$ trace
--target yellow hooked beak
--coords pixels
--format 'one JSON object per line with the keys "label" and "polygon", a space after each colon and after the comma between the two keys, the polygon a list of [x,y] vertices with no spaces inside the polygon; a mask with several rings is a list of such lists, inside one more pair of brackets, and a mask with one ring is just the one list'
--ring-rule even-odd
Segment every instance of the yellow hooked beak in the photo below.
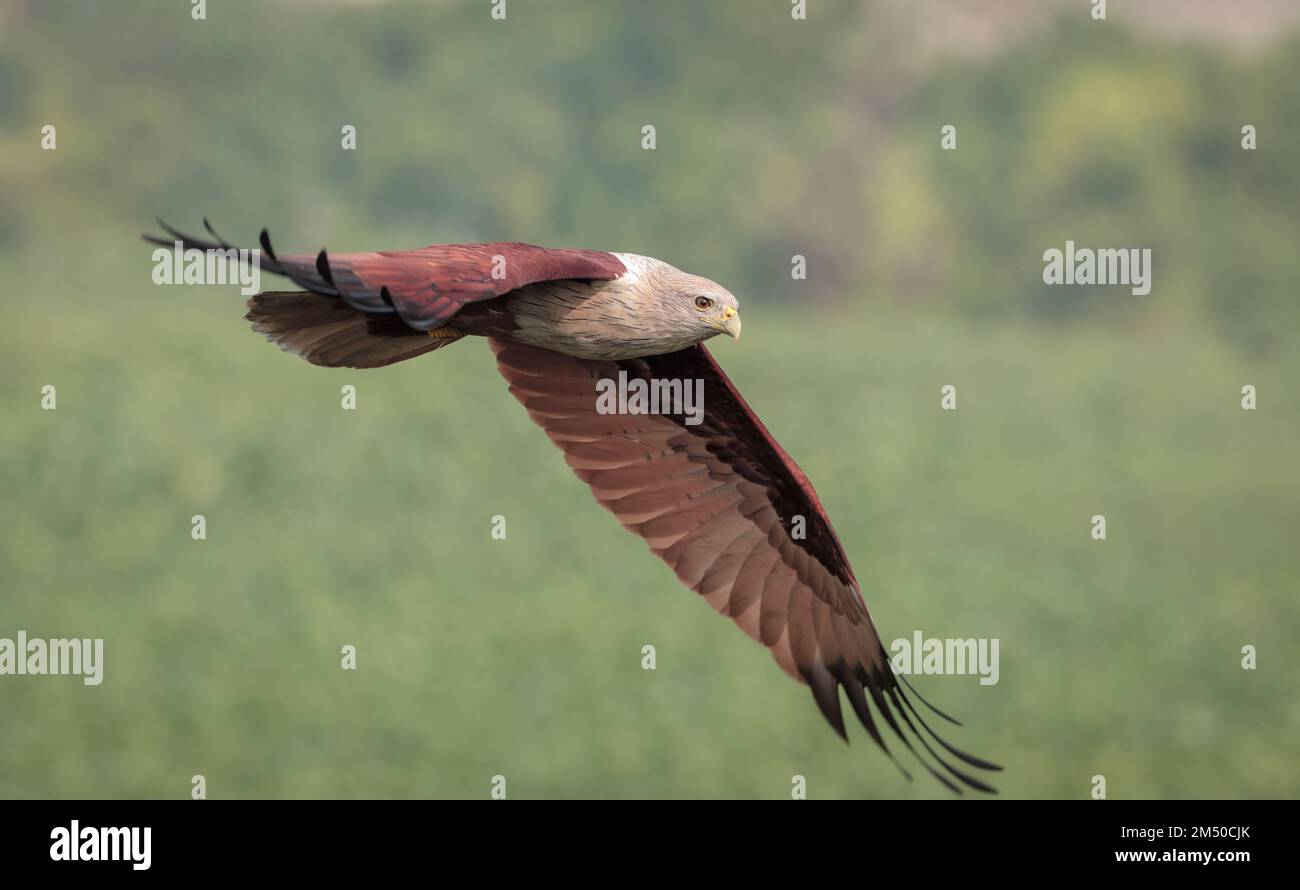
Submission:
{"label": "yellow hooked beak", "polygon": [[721,332],[725,333],[736,340],[740,339],[742,326],[740,318],[737,311],[734,307],[726,307],[722,313],[713,320],[715,325]]}

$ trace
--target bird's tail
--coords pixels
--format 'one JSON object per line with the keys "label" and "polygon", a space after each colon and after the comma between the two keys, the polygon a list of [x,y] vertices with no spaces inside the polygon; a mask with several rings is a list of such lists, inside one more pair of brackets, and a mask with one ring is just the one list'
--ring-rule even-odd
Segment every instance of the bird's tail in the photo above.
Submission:
{"label": "bird's tail", "polygon": [[253,328],[286,351],[296,354],[317,365],[332,367],[368,368],[385,366],[424,354],[461,339],[461,333],[444,327],[427,333],[408,328],[397,315],[380,315],[358,311],[339,299],[307,291],[303,292],[266,292],[255,295],[248,302],[247,318]]}

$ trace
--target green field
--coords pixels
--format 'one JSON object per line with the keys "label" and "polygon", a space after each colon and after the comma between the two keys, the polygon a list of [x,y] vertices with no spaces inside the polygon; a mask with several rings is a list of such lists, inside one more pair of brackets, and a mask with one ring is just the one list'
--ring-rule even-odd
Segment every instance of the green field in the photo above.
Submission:
{"label": "green field", "polygon": [[[0,678],[0,796],[187,797],[192,774],[206,775],[209,797],[485,797],[492,775],[505,775],[510,797],[788,797],[792,774],[806,775],[810,798],[945,795],[927,776],[905,782],[858,730],[847,748],[823,723],[807,691],[790,682],[763,651],[687,591],[593,500],[510,396],[479,340],[378,372],[326,371],[281,353],[245,328],[234,289],[149,288],[131,299],[101,301],[75,315],[36,306],[11,312],[0,340],[3,372],[4,635],[104,637],[107,663],[98,688],[68,677]],[[1300,476],[1295,469],[1297,359],[1250,360],[1190,334],[1156,339],[1035,327],[984,328],[883,314],[809,317],[766,306],[746,314],[746,339],[713,350],[760,413],[818,486],[885,636],[999,637],[1001,682],[982,688],[973,677],[921,677],[922,694],[967,722],[948,739],[1008,766],[999,783],[1005,795],[1084,797],[1100,773],[1112,798],[1297,795],[1300,704],[1294,694]],[[958,410],[940,411],[939,386],[958,386]],[[1090,540],[1090,516],[1107,515],[1109,540]],[[1259,410],[1240,410],[1242,384],[1259,388]],[[358,410],[340,410],[340,386],[358,386]],[[1260,670],[1241,670],[1240,648],[1258,647]],[[190,516],[207,516],[208,540],[190,539]],[[358,671],[340,669],[342,645],[358,647]],[[40,388],[57,386],[57,411],[40,410]],[[644,644],[657,646],[658,670],[640,670]],[[507,517],[507,541],[490,539],[493,514]]]}

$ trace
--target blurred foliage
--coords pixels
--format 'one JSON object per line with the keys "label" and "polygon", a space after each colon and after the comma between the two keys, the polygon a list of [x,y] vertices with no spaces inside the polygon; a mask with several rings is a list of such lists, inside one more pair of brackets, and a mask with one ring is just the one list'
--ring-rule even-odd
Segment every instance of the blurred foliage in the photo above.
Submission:
{"label": "blurred foliage", "polygon": [[[1285,41],[1247,57],[1134,40],[1120,26],[1059,23],[980,61],[920,60],[877,4],[818,0],[808,22],[792,23],[786,2],[510,2],[507,22],[492,22],[486,2],[375,3],[209,2],[207,22],[191,21],[188,2],[0,2],[0,380],[1,634],[106,637],[106,683],[0,678],[0,796],[186,796],[191,774],[207,774],[211,796],[485,796],[490,775],[506,774],[512,796],[788,796],[790,775],[808,775],[812,797],[941,795],[926,778],[908,786],[858,732],[847,750],[768,655],[699,602],[598,507],[506,392],[482,343],[467,343],[381,372],[327,372],[279,353],[246,330],[234,290],[152,287],[148,249],[135,239],[156,213],[188,229],[205,213],[233,240],[250,244],[264,224],[281,250],[358,249],[501,238],[648,253],[727,284],[746,306],[745,342],[715,350],[752,403],[818,486],[885,634],[1001,638],[1002,682],[928,677],[922,693],[968,722],[950,740],[1009,765],[1000,784],[1009,795],[1082,797],[1102,772],[1114,797],[1300,795],[1300,704],[1294,695],[1300,481],[1294,472],[1296,351],[1300,44]],[[1154,249],[1154,291],[1043,287],[1041,252],[1064,243]],[[1087,517],[1107,513],[1111,540],[1089,541]],[[361,387],[358,413],[337,409],[342,383]],[[337,669],[342,642],[360,647],[360,671]],[[942,384],[959,384],[960,411],[937,410]],[[1261,671],[1238,669],[1242,644],[1259,646]],[[1236,406],[1245,382],[1260,387],[1261,411]],[[189,540],[189,516],[208,515],[209,541]],[[59,386],[58,411],[37,409],[43,384]],[[508,542],[488,538],[489,516],[508,516]],[[1242,123],[1259,127],[1259,150],[1240,150]],[[939,128],[958,126],[958,151],[940,151]],[[339,128],[357,125],[358,151],[340,151]],[[58,126],[58,150],[38,150],[43,124]],[[658,671],[638,669],[644,644],[659,647]],[[790,281],[794,253],[809,257],[809,280]],[[639,148],[644,123],[658,127],[657,151]]]}
{"label": "blurred foliage", "polygon": [[[647,252],[723,281],[744,298],[821,301],[895,300],[997,321],[1016,315],[1057,322],[1087,318],[1124,329],[1193,320],[1250,349],[1278,347],[1300,319],[1292,288],[1300,272],[1300,118],[1300,44],[1293,40],[1243,59],[1186,46],[1133,41],[1120,26],[1065,20],[985,61],[914,63],[882,10],[869,3],[821,1],[807,22],[792,22],[785,4],[512,2],[506,22],[491,21],[487,2],[360,4],[210,2],[208,21],[194,22],[184,2],[82,3],[49,1],[16,5],[8,18],[0,67],[0,190],[6,199],[0,251],[23,251],[38,268],[69,243],[120,257],[123,238],[160,212],[186,223],[202,211],[247,241],[265,223],[285,248],[410,246],[437,241],[513,239]],[[1123,288],[1053,289],[1041,284],[1042,252],[1070,238],[1082,246],[1149,247],[1154,250],[1155,291],[1137,299]],[[809,256],[810,279],[794,290],[787,271],[792,253]],[[43,123],[61,127],[57,153],[35,150]],[[339,129],[348,122],[360,131],[357,152],[339,150]],[[939,150],[939,127],[958,127],[958,151]],[[649,122],[659,131],[656,152],[640,149],[640,128]],[[1259,150],[1240,149],[1242,123],[1259,128]]]}
{"label": "blurred foliage", "polygon": [[[46,340],[5,337],[0,515],[6,516],[2,634],[105,637],[104,684],[87,688],[74,678],[0,678],[0,796],[187,796],[192,774],[205,774],[210,796],[486,797],[491,776],[505,774],[511,797],[787,797],[792,774],[806,775],[811,797],[947,796],[928,776],[907,784],[856,726],[847,748],[823,722],[807,690],[791,682],[764,650],[708,608],[598,506],[507,392],[483,343],[467,342],[415,361],[372,372],[324,371],[258,342],[222,293],[205,300],[164,300],[133,325],[128,360],[111,332],[122,325],[111,306],[93,305]],[[1102,332],[1039,335],[1019,324],[976,338],[966,325],[852,314],[829,329],[803,316],[766,310],[741,342],[713,350],[766,422],[817,484],[885,636],[999,637],[1001,682],[985,688],[973,677],[919,677],[922,694],[966,722],[945,737],[1008,766],[996,783],[1007,796],[1083,798],[1100,772],[1114,798],[1300,795],[1300,700],[1294,694],[1300,479],[1292,470],[1300,407],[1281,395],[1300,373],[1295,354],[1279,364],[1221,349],[1204,336],[1120,349]],[[1253,380],[1269,402],[1254,413],[1238,408],[1236,381]],[[21,308],[9,320],[24,330],[49,329],[45,310]],[[959,410],[939,411],[938,387],[959,379]],[[58,411],[39,411],[39,387],[58,384]],[[1110,539],[1092,542],[1088,518],[1104,511]],[[1258,646],[1260,671],[1240,670],[1240,646]],[[342,384],[358,386],[357,411],[338,410]],[[358,646],[358,671],[338,668],[343,643]],[[208,540],[190,540],[190,515],[207,515]],[[657,670],[641,671],[641,648],[657,646]],[[507,540],[490,539],[494,514],[507,517]]]}

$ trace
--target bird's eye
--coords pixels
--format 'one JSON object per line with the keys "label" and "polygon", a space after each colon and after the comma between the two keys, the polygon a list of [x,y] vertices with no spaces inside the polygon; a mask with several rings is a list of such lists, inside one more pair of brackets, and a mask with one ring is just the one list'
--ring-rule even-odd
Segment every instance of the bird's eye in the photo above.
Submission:
{"label": "bird's eye", "polygon": [[705,296],[697,296],[694,301],[694,305],[701,310],[708,310],[713,304],[713,300]]}

